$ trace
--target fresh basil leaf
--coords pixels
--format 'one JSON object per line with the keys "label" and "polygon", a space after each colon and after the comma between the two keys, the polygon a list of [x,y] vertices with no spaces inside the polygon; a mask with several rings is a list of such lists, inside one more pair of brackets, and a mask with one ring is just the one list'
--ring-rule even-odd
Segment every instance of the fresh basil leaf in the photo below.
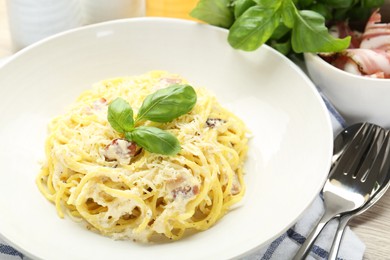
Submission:
{"label": "fresh basil leaf", "polygon": [[334,9],[332,13],[333,19],[337,21],[342,21],[346,18],[344,17],[348,17],[348,15],[347,15],[350,10],[349,8],[337,8],[339,9]]}
{"label": "fresh basil leaf", "polygon": [[343,39],[335,38],[329,34],[328,30],[325,25],[324,17],[314,11],[305,10],[297,12],[297,15],[292,32],[292,47],[295,53],[308,52],[335,52],[340,51],[345,49],[349,46],[350,42],[350,38],[349,36]]}
{"label": "fresh basil leaf", "polygon": [[234,16],[233,11],[230,5],[230,0],[200,0],[197,5],[190,13],[191,16],[195,18],[203,21],[209,24],[225,28],[229,28],[232,24],[234,20]]}
{"label": "fresh basil leaf", "polygon": [[126,138],[135,142],[139,146],[143,148],[149,152],[154,153],[165,155],[176,155],[181,149],[179,140],[175,136],[169,132],[155,127],[139,126],[129,133],[126,133]]}
{"label": "fresh basil leaf", "polygon": [[134,126],[133,111],[131,107],[128,102],[123,99],[119,97],[113,101],[109,104],[108,109],[108,113],[107,117],[108,121],[113,128],[117,131],[121,133],[122,133],[133,130]]}
{"label": "fresh basil leaf", "polygon": [[273,40],[278,40],[286,36],[291,30],[291,29],[286,26],[282,22],[274,31],[270,39]]}
{"label": "fresh basil leaf", "polygon": [[263,8],[272,9],[277,10],[280,6],[285,0],[253,0],[257,5]]}
{"label": "fresh basil leaf", "polygon": [[333,16],[332,15],[331,8],[328,6],[324,4],[320,3],[315,3],[317,4],[313,4],[310,8],[311,10],[316,12],[322,15],[325,19],[325,21],[331,20]]}
{"label": "fresh basil leaf", "polygon": [[384,4],[384,0],[362,0],[362,2],[361,6],[367,8],[374,8],[382,6]]}
{"label": "fresh basil leaf", "polygon": [[175,84],[168,87],[161,89],[146,97],[142,104],[137,116],[136,122],[143,120],[149,120],[154,122],[158,122],[162,123],[169,122],[178,117],[189,112],[194,106],[196,104],[197,98],[195,90],[189,85],[183,85]]}
{"label": "fresh basil leaf", "polygon": [[[358,21],[362,24],[366,22],[371,15],[372,14],[372,10],[369,8],[362,7],[358,6],[360,7],[355,7],[348,10],[345,15],[349,17],[350,22],[355,21],[355,23]],[[364,28],[363,26],[362,28]]]}
{"label": "fresh basil leaf", "polygon": [[314,0],[299,0],[297,4],[300,8],[306,8],[312,4],[313,4]]}
{"label": "fresh basil leaf", "polygon": [[292,28],[294,24],[295,20],[296,8],[294,4],[291,0],[284,0],[281,7],[282,15],[282,20],[285,26],[289,28]]}
{"label": "fresh basil leaf", "polygon": [[257,5],[250,8],[241,16],[235,22],[230,29],[228,36],[228,41],[233,48],[240,49],[247,51],[252,51],[257,49],[271,37],[275,29],[278,27],[280,19],[280,12],[274,9],[270,8],[264,8]]}
{"label": "fresh basil leaf", "polygon": [[234,16],[236,19],[242,15],[245,11],[256,4],[253,0],[238,0],[234,2]]}
{"label": "fresh basil leaf", "polygon": [[328,6],[335,8],[348,8],[353,6],[359,1],[357,0],[326,0],[325,3]]}
{"label": "fresh basil leaf", "polygon": [[284,42],[272,41],[270,42],[270,46],[277,50],[284,55],[287,55],[291,50],[291,43],[289,38],[288,40]]}

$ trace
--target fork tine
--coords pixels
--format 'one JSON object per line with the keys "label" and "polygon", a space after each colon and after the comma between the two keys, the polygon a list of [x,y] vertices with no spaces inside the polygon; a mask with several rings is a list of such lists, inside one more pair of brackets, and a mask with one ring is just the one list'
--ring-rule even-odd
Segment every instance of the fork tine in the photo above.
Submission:
{"label": "fork tine", "polygon": [[[368,145],[368,140],[372,139],[374,131],[374,126],[366,123],[364,123],[355,135],[350,143],[345,149],[343,153],[337,160],[334,167],[332,169],[330,175],[342,173],[349,171],[353,167],[358,163],[362,155],[359,151],[362,150],[362,145]],[[352,153],[354,156],[350,157]]]}
{"label": "fork tine", "polygon": [[383,141],[383,145],[386,146],[386,150],[384,152],[384,157],[387,159],[383,161],[381,169],[381,173],[383,174],[382,179],[378,180],[382,182],[383,182],[385,178],[389,179],[390,178],[390,174],[388,174],[388,172],[390,169],[390,132],[388,131],[387,130],[385,140]]}
{"label": "fork tine", "polygon": [[385,160],[383,160],[383,162],[381,166],[381,175],[379,180],[380,184],[383,184],[389,182],[390,176],[390,171],[389,173],[390,167],[390,132],[388,131],[387,130],[385,139],[383,142],[383,146],[386,146],[386,150],[384,151],[385,155],[384,156]]}
{"label": "fork tine", "polygon": [[[363,160],[370,152],[371,149],[376,142],[376,140],[375,140],[378,135],[378,130],[381,130],[381,128],[374,125],[370,125],[370,127],[366,134],[365,138],[364,138],[360,144],[360,146],[356,146],[355,148],[357,149],[356,154],[348,163],[348,164],[345,169],[344,174],[347,175],[350,173],[354,174],[353,178],[354,177],[355,177],[358,170],[361,166],[362,162],[367,160]],[[374,158],[371,159],[373,160],[374,159],[377,153],[377,151],[371,151],[376,153],[373,154]]]}
{"label": "fork tine", "polygon": [[[348,145],[364,123],[357,123],[345,129],[340,133],[339,133],[334,141],[334,150],[332,158],[332,163],[331,168],[333,168],[335,164],[335,163],[345,150],[346,146]],[[351,133],[356,133],[352,136]]]}
{"label": "fork tine", "polygon": [[[386,174],[378,181],[383,181],[385,177],[386,178],[388,179],[388,175],[386,170],[388,169],[390,161],[389,152],[390,146],[389,148],[390,142],[390,135],[387,133],[385,140],[384,140],[378,155],[375,159],[375,160],[367,176],[364,181],[368,187],[368,185],[369,185],[373,186],[376,181],[377,183],[378,179],[376,175],[379,173],[384,174]],[[374,189],[371,191],[375,192],[377,188],[377,184]]]}
{"label": "fork tine", "polygon": [[362,179],[360,180],[364,181],[369,171],[377,160],[380,155],[381,148],[383,148],[384,137],[386,132],[383,128],[377,128],[375,132],[375,136],[373,142],[372,142],[370,147],[368,147],[368,150],[361,166],[358,170],[355,167],[356,173],[353,177],[357,179]]}

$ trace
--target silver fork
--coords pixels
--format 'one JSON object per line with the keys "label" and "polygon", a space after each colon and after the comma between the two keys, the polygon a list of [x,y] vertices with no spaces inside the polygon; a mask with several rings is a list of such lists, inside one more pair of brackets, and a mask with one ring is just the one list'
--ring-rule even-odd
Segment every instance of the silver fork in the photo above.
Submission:
{"label": "silver fork", "polygon": [[[383,161],[383,166],[380,175],[380,179],[374,192],[369,200],[364,206],[360,208],[355,211],[341,215],[339,219],[339,222],[335,237],[330,251],[329,253],[328,260],[336,260],[338,252],[342,239],[345,229],[349,221],[354,217],[361,214],[367,210],[377,202],[386,192],[390,186],[390,171],[389,173],[390,165],[390,160],[388,159]],[[389,157],[390,153],[390,131],[386,131],[386,136],[383,142],[383,145],[380,152],[387,158]]]}
{"label": "silver fork", "polygon": [[378,173],[383,165],[384,156],[380,152],[382,146],[384,129],[378,126],[372,124],[364,123],[341,155],[339,156],[331,170],[329,177],[322,190],[325,209],[324,213],[317,225],[307,238],[295,256],[293,260],[300,260],[305,258],[309,252],[312,245],[317,236],[328,222],[341,214],[355,210],[363,206],[368,200],[376,185]]}

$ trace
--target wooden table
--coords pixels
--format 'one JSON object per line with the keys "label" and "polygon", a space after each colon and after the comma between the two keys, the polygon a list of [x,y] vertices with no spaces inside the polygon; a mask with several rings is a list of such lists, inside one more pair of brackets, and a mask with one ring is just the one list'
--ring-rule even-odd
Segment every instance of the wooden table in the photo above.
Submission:
{"label": "wooden table", "polygon": [[[354,219],[350,224],[353,231],[362,239],[366,246],[366,251],[363,259],[375,260],[386,259],[390,259],[390,192],[387,193],[381,200],[368,211]],[[148,0],[147,15],[156,15],[173,16],[188,19],[187,10],[190,10],[195,4],[197,0]],[[5,0],[0,0],[0,58],[13,54],[11,39],[8,26],[7,17],[7,13],[5,4]],[[171,3],[169,10],[166,10],[161,4],[163,1]],[[174,5],[174,9],[170,7]]]}

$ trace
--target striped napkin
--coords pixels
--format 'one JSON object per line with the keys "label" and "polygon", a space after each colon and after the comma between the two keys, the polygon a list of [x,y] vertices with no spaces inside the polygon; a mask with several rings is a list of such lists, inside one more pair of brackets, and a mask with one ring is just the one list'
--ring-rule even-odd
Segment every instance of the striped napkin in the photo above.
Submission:
{"label": "striped napkin", "polygon": [[[283,234],[267,245],[242,259],[247,260],[289,260],[293,257],[305,240],[305,236],[309,234],[312,229],[322,215],[324,208],[323,202],[320,196],[318,196],[296,224],[291,227]],[[309,260],[327,260],[329,252],[336,230],[338,224],[337,220],[333,220],[326,226],[313,246],[310,255],[306,258]],[[365,247],[364,243],[347,227],[339,252],[338,260],[347,260],[351,259],[356,260],[363,259]],[[28,260],[29,258],[9,245],[0,237],[0,260],[12,260],[21,259]],[[322,95],[331,117],[334,132],[338,133],[346,126],[345,122],[326,98]],[[0,67],[5,60],[0,59]]]}

